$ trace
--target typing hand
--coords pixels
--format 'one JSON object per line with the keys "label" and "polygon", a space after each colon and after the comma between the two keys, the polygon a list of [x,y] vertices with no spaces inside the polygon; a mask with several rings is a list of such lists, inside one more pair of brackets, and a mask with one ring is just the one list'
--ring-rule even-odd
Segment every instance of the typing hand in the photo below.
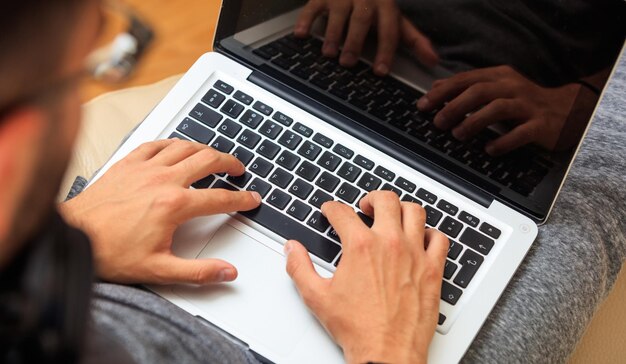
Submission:
{"label": "typing hand", "polygon": [[232,175],[242,175],[245,167],[233,156],[221,153],[202,144],[178,140],[162,140],[142,145],[116,164],[93,185],[75,198],[61,205],[60,210],[68,222],[86,232],[91,239],[97,269],[100,277],[106,280],[122,283],[149,283],[162,284],[179,283],[204,284],[234,280],[238,274],[235,267],[224,261],[213,259],[189,260],[176,257],[171,252],[172,236],[177,226],[194,217],[256,208],[260,202],[260,196],[255,192],[235,192],[219,189],[189,189],[190,184],[210,174],[223,172]]}
{"label": "typing hand", "polygon": [[324,13],[328,13],[328,20],[322,53],[328,57],[337,57],[346,22],[350,22],[339,62],[344,66],[351,66],[355,65],[362,51],[365,39],[371,26],[376,26],[378,31],[378,49],[373,68],[377,74],[384,75],[388,73],[397,47],[400,40],[414,53],[417,59],[425,65],[432,67],[438,63],[439,58],[429,39],[425,36],[407,19],[401,15],[397,5],[394,0],[310,0],[304,7],[295,25],[294,34],[302,37],[308,35],[312,24],[317,17]]}
{"label": "typing hand", "polygon": [[343,349],[347,362],[354,363],[376,362],[387,363],[425,363],[429,345],[437,325],[442,277],[449,243],[444,234],[432,229],[425,229],[425,212],[419,205],[407,202],[400,202],[396,194],[388,191],[373,191],[359,203],[363,211],[374,218],[374,225],[369,229],[349,206],[338,202],[328,202],[322,206],[322,210],[340,236],[343,247],[343,254],[333,278],[323,279],[315,271],[305,248],[295,241],[288,242],[285,247],[288,259],[287,269],[305,302],[330,334]]}
{"label": "typing hand", "polygon": [[479,69],[461,73],[446,79],[436,81],[430,91],[418,101],[418,108],[423,111],[440,110],[434,118],[434,125],[445,130],[452,129],[453,136],[463,141],[471,138],[489,125],[500,122],[512,123],[514,127],[509,132],[486,144],[486,152],[492,155],[503,154],[529,143],[535,143],[549,150],[555,150],[579,89],[581,85],[571,84],[556,88],[544,88],[532,82],[508,66],[500,66],[491,68]]}

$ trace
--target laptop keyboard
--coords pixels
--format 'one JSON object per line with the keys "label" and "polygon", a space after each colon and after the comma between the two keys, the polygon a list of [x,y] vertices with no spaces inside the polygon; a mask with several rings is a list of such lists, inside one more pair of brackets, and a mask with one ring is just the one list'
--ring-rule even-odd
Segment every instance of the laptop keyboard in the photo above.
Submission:
{"label": "laptop keyboard", "polygon": [[[341,257],[341,242],[339,236],[319,210],[325,201],[338,200],[357,208],[359,216],[365,224],[371,227],[373,220],[358,210],[358,202],[368,192],[375,190],[387,190],[395,192],[402,200],[420,204],[426,209],[428,227],[435,227],[449,236],[450,244],[440,299],[455,305],[501,234],[500,230],[441,198],[406,178],[339,143],[266,104],[218,80],[202,99],[179,124],[169,138],[189,139],[208,145],[224,153],[231,153],[247,167],[243,176],[210,175],[192,184],[193,188],[221,188],[235,191],[240,190],[258,191],[264,201],[258,208],[240,214],[285,238],[298,240],[314,255],[336,267]],[[445,316],[440,315],[439,325],[445,321]]]}
{"label": "laptop keyboard", "polygon": [[344,68],[334,59],[324,57],[321,53],[322,41],[312,37],[304,39],[298,38],[290,34],[254,50],[255,54],[265,59],[285,71],[370,115],[441,152],[468,166],[477,172],[525,196],[529,195],[548,173],[553,163],[537,155],[520,150],[510,153],[504,157],[491,157],[483,151],[486,143],[499,135],[493,131],[486,128],[469,142],[461,142],[455,139],[449,131],[443,131],[434,126],[433,121],[434,113],[423,113],[417,110],[415,105],[422,93],[391,77],[379,77],[374,74],[370,66],[360,61],[352,68]]}

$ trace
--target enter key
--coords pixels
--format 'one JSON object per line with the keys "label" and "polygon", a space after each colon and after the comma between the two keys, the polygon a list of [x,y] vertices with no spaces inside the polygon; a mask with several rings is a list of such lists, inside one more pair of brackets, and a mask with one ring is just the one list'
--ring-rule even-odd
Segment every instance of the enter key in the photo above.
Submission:
{"label": "enter key", "polygon": [[459,261],[462,266],[460,270],[454,279],[454,283],[462,288],[466,288],[472,279],[482,263],[484,259],[481,255],[467,248]]}

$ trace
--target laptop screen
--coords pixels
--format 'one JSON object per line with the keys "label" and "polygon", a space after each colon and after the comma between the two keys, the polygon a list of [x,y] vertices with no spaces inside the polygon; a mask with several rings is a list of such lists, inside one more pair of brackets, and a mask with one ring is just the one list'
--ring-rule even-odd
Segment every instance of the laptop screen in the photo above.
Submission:
{"label": "laptop screen", "polygon": [[[335,27],[341,35],[335,57],[328,57],[326,37],[332,13],[323,8],[308,12],[315,14],[308,38],[293,36],[294,27],[308,1],[230,0],[223,2],[214,47],[278,82],[337,112],[418,158],[428,161],[540,222],[546,218],[584,135],[598,100],[624,42],[626,34],[626,3],[621,0],[514,1],[462,0],[433,1],[423,0],[398,0],[397,8],[380,10],[372,16],[369,35],[355,36],[363,26],[351,24],[349,15]],[[398,46],[386,76],[380,77],[381,49],[397,42]],[[341,53],[348,40],[359,59]]]}

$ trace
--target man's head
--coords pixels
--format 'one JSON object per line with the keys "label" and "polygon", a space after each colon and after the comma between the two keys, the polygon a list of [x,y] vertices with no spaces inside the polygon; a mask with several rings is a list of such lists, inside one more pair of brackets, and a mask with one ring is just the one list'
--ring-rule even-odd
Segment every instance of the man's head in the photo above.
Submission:
{"label": "man's head", "polygon": [[5,266],[22,242],[35,232],[38,225],[51,209],[77,133],[80,114],[80,99],[78,95],[79,77],[82,73],[84,60],[96,40],[101,24],[99,0],[35,0],[21,1],[3,1],[0,8],[0,76],[0,268]]}

